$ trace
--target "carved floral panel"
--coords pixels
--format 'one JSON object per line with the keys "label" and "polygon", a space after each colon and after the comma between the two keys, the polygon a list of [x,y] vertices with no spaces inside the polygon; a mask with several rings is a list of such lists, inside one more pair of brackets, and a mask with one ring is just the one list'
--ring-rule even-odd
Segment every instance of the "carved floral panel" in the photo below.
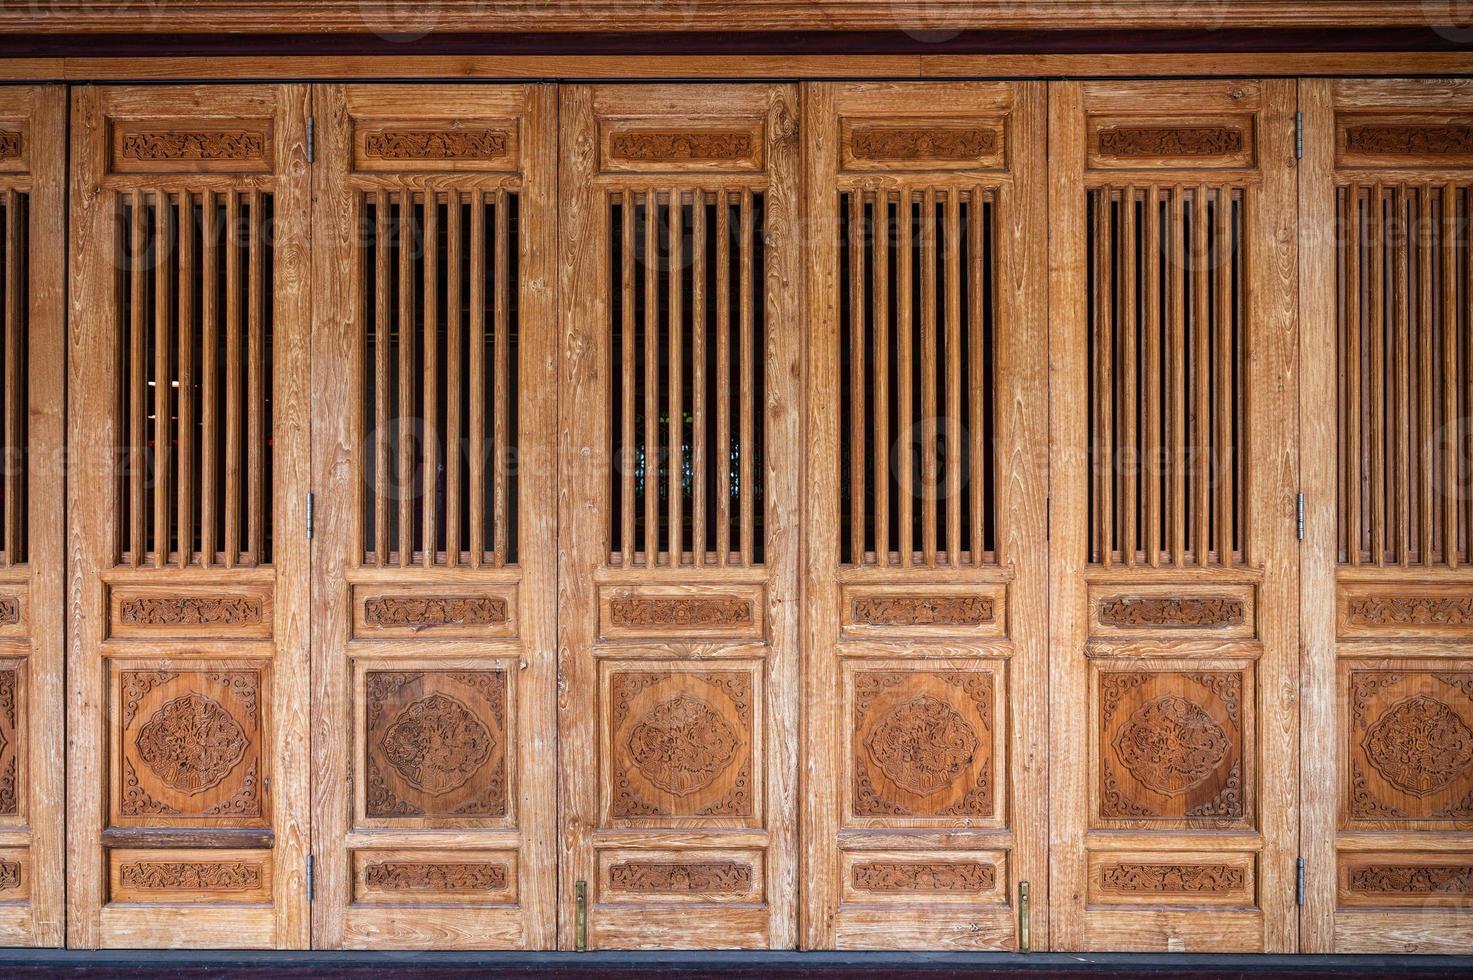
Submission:
{"label": "carved floral panel", "polygon": [[273,167],[273,125],[270,119],[174,119],[114,120],[112,124],[111,169],[118,173],[148,173],[217,172],[236,173],[269,172]]}
{"label": "carved floral panel", "polygon": [[1466,166],[1473,161],[1473,120],[1466,116],[1416,116],[1403,113],[1392,114],[1351,114],[1337,118],[1337,155],[1340,166],[1387,164],[1408,167]]}
{"label": "carved floral panel", "polygon": [[757,774],[754,757],[755,696],[753,675],[746,671],[660,671],[615,670],[608,679],[608,730],[610,813],[615,818],[703,817],[753,818],[757,813]]}
{"label": "carved floral panel", "polygon": [[1005,166],[1005,122],[999,118],[955,119],[887,119],[843,118],[841,122],[840,167],[847,171],[890,170],[963,170],[996,169]]}
{"label": "carved floral panel", "polygon": [[1359,906],[1452,907],[1465,909],[1473,908],[1473,853],[1408,852],[1404,853],[1341,854],[1339,864],[1339,890],[1341,904]]}
{"label": "carved floral panel", "polygon": [[1251,820],[1252,760],[1243,734],[1252,730],[1242,672],[1204,669],[1199,671],[1169,671],[1109,670],[1099,673],[1098,799],[1101,820],[1159,826],[1244,826]]}
{"label": "carved floral panel", "polygon": [[1473,820],[1473,671],[1407,669],[1382,670],[1354,669],[1347,671],[1346,809],[1350,822],[1372,821],[1378,824],[1463,823]]}
{"label": "carved floral panel", "polygon": [[889,818],[886,822],[914,820],[991,821],[1001,814],[997,782],[1002,776],[1000,760],[995,758],[995,719],[998,701],[997,678],[992,672],[969,670],[858,670],[852,676],[850,809],[855,818]]}
{"label": "carved floral panel", "polygon": [[503,670],[368,670],[364,674],[363,788],[366,817],[378,819],[419,818],[502,821],[510,812],[507,676]]}
{"label": "carved floral panel", "polygon": [[259,825],[267,820],[263,789],[267,775],[262,748],[262,670],[220,666],[212,669],[166,670],[127,669],[118,671],[114,705],[118,750],[116,756],[114,807],[119,821],[136,824],[187,822]]}
{"label": "carved floral panel", "polygon": [[24,693],[24,679],[21,665],[14,663],[0,664],[0,817],[20,817],[23,788],[21,740],[25,727],[23,699]]}

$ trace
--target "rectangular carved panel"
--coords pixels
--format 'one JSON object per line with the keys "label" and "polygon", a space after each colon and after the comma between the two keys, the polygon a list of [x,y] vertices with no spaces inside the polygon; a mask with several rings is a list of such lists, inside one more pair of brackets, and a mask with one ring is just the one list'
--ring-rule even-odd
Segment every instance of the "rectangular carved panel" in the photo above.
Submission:
{"label": "rectangular carved panel", "polygon": [[221,588],[193,588],[185,586],[115,586],[109,589],[110,636],[120,638],[185,638],[224,639],[269,638],[272,633],[274,609],[271,586],[242,585]]}
{"label": "rectangular carved panel", "polygon": [[0,173],[23,173],[30,170],[29,152],[28,120],[0,119]]}
{"label": "rectangular carved panel", "polygon": [[840,856],[842,902],[857,904],[889,904],[904,905],[918,903],[948,905],[999,906],[1008,904],[1009,884],[1006,851],[955,851],[919,853],[911,851],[843,851]]}
{"label": "rectangular carved panel", "polygon": [[517,636],[517,586],[442,585],[360,585],[353,587],[353,635],[355,639],[424,638],[504,638]]}
{"label": "rectangular carved panel", "polygon": [[711,173],[753,173],[762,171],[765,128],[763,120],[755,118],[682,120],[677,123],[654,118],[609,118],[601,121],[599,126],[600,170],[607,173],[670,172],[693,171]]}
{"label": "rectangular carved panel", "polygon": [[1088,901],[1093,905],[1203,906],[1252,907],[1256,905],[1256,855],[1251,853],[1216,852],[1136,853],[1091,851],[1088,857],[1089,878]]}
{"label": "rectangular carved panel", "polygon": [[[25,797],[28,786],[25,768],[28,762],[26,751],[26,734],[29,728],[27,672],[24,661],[0,661],[0,823],[21,823],[26,815]],[[0,901],[5,897],[0,888]]]}
{"label": "rectangular carved panel", "polygon": [[1432,668],[1410,663],[1387,669],[1367,669],[1351,664],[1342,668],[1347,713],[1344,735],[1344,826],[1442,826],[1465,825],[1473,820],[1473,669],[1464,663]]}
{"label": "rectangular carved panel", "polygon": [[1104,826],[1122,826],[1226,829],[1251,826],[1254,815],[1253,695],[1242,670],[1155,671],[1109,668],[1098,670],[1099,723],[1096,748],[1098,820]]}
{"label": "rectangular carved panel", "polygon": [[899,639],[936,636],[951,636],[978,640],[1007,637],[1007,587],[1003,584],[984,583],[973,586],[938,585],[882,586],[843,586],[840,591],[842,606],[840,622],[844,636]]}
{"label": "rectangular carved panel", "polygon": [[32,869],[29,849],[21,848],[0,849],[0,903],[27,901],[31,897],[32,889],[31,883]]}
{"label": "rectangular carved panel", "polygon": [[1466,910],[1473,901],[1473,854],[1440,852],[1340,852],[1337,856],[1338,903],[1343,906],[1434,908],[1454,908]]}
{"label": "rectangular carved panel", "polygon": [[1183,117],[1164,122],[1158,120],[1092,116],[1087,120],[1088,166],[1093,169],[1123,170],[1179,167],[1202,168],[1248,168],[1255,165],[1254,125],[1252,115],[1225,117]]}
{"label": "rectangular carved panel", "polygon": [[31,631],[29,589],[25,583],[0,585],[0,637],[28,637]]}
{"label": "rectangular carved panel", "polygon": [[372,669],[364,671],[362,685],[363,814],[376,821],[410,819],[418,824],[506,824],[512,813],[514,747],[511,742],[509,682],[505,670],[413,669]]}
{"label": "rectangular carved panel", "polygon": [[659,823],[671,818],[710,818],[726,823],[750,824],[760,811],[760,694],[752,671],[635,669],[619,667],[607,673],[607,719],[603,742],[609,779],[607,811],[613,820],[636,820]]}
{"label": "rectangular carved panel", "polygon": [[1345,168],[1396,167],[1467,167],[1473,164],[1473,116],[1452,114],[1432,114],[1420,115],[1397,112],[1393,114],[1359,113],[1336,114],[1336,165]]}
{"label": "rectangular carved panel", "polygon": [[765,895],[764,853],[756,850],[724,850],[688,849],[671,851],[661,850],[599,849],[598,854],[599,878],[597,900],[603,902],[702,904],[754,904],[762,901]]}
{"label": "rectangular carved panel", "polygon": [[1130,585],[1099,584],[1090,586],[1090,636],[1110,639],[1136,637],[1147,639],[1252,638],[1257,634],[1256,613],[1256,589],[1250,585],[1223,585],[1210,587],[1146,584]]}
{"label": "rectangular carved panel", "polygon": [[1445,641],[1473,641],[1473,592],[1467,586],[1408,582],[1395,584],[1351,583],[1337,587],[1337,636],[1344,638],[1370,637],[1397,638],[1424,638]]}
{"label": "rectangular carved panel", "polygon": [[376,118],[353,120],[353,169],[360,172],[403,171],[514,172],[521,166],[519,125],[516,119],[455,119],[385,120]]}
{"label": "rectangular carved panel", "polygon": [[764,589],[759,585],[747,586],[601,587],[599,591],[600,635],[605,639],[693,637],[718,639],[761,638],[765,635],[765,612]]}
{"label": "rectangular carved panel", "polygon": [[997,170],[1006,168],[1005,121],[1000,118],[949,119],[909,118],[846,118],[840,120],[840,170],[852,172],[874,171]]}
{"label": "rectangular carved panel", "polygon": [[110,170],[119,174],[142,173],[166,174],[213,173],[269,173],[274,169],[273,122],[270,118],[226,119],[222,118],[196,119],[115,119],[111,121]]}
{"label": "rectangular carved panel", "polygon": [[264,852],[204,849],[182,851],[160,850],[113,849],[108,852],[110,895],[111,902],[241,904],[270,903],[272,862]]}
{"label": "rectangular carved panel", "polygon": [[498,905],[515,903],[518,896],[518,853],[513,851],[465,850],[450,851],[355,849],[353,853],[353,901],[358,904],[423,905]]}
{"label": "rectangular carved panel", "polygon": [[851,823],[886,826],[952,824],[965,819],[970,826],[998,826],[1004,820],[1005,759],[1000,705],[1006,701],[1000,673],[988,667],[961,670],[875,669],[851,669],[848,686],[850,751],[847,759],[850,781],[845,807]]}
{"label": "rectangular carved panel", "polygon": [[263,698],[269,691],[266,669],[222,664],[187,669],[115,667],[112,715],[114,735],[112,809],[114,823],[129,825],[225,825],[260,826],[270,823],[263,782],[267,777],[267,757],[262,750],[265,722]]}

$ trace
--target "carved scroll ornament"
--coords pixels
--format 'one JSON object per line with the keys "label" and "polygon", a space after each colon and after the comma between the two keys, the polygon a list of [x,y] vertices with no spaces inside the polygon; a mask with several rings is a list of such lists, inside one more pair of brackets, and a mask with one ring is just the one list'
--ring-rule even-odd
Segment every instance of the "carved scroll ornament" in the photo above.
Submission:
{"label": "carved scroll ornament", "polygon": [[1362,124],[1346,126],[1345,135],[1345,147],[1347,152],[1369,155],[1388,156],[1473,156],[1473,125],[1448,125],[1405,123],[1401,124]]}
{"label": "carved scroll ornament", "polygon": [[997,151],[998,135],[994,129],[981,127],[951,128],[916,126],[890,126],[868,125],[853,129],[851,137],[851,150],[855,158],[874,161],[970,161]]}
{"label": "carved scroll ornament", "polygon": [[379,160],[485,160],[503,157],[508,153],[509,135],[506,131],[497,129],[387,129],[370,131],[365,135],[364,156]]}
{"label": "carved scroll ornament", "polygon": [[1241,891],[1246,883],[1246,871],[1240,866],[1221,864],[1192,865],[1178,864],[1120,863],[1101,868],[1101,886],[1108,891],[1126,894],[1220,894]]}
{"label": "carved scroll ornament", "polygon": [[134,889],[153,891],[242,891],[259,888],[263,880],[260,864],[241,862],[133,861],[120,865],[119,880],[123,886]]}
{"label": "carved scroll ornament", "polygon": [[509,873],[505,864],[493,862],[442,862],[382,861],[367,864],[364,873],[364,881],[368,886],[388,891],[421,892],[452,892],[459,893],[506,890]]}
{"label": "carved scroll ornament", "polygon": [[658,163],[732,162],[751,159],[754,155],[754,139],[752,133],[736,131],[637,130],[614,133],[610,139],[610,153],[614,158],[633,162]]}
{"label": "carved scroll ornament", "polygon": [[1224,126],[1144,126],[1113,126],[1101,129],[1097,135],[1097,150],[1100,155],[1119,158],[1167,158],[1228,156],[1242,153],[1246,147],[1245,133],[1240,128]]}
{"label": "carved scroll ornament", "polygon": [[1473,866],[1442,865],[1438,866],[1412,865],[1370,865],[1355,869],[1349,874],[1348,885],[1351,891],[1371,894],[1392,895],[1423,895],[1444,894],[1473,895]]}
{"label": "carved scroll ornament", "polygon": [[1353,625],[1377,627],[1419,626],[1473,627],[1473,597],[1449,597],[1402,595],[1351,596],[1348,603],[1349,620]]}
{"label": "carved scroll ornament", "polygon": [[613,599],[610,603],[610,618],[613,625],[623,628],[726,628],[751,626],[754,621],[753,603],[747,599],[724,597],[637,597]]}
{"label": "carved scroll ornament", "polygon": [[20,597],[12,594],[0,595],[0,625],[16,625],[20,619]]}
{"label": "carved scroll ornament", "polygon": [[21,154],[23,139],[21,132],[9,130],[0,130],[0,160],[18,158]]}
{"label": "carved scroll ornament", "polygon": [[1242,625],[1245,619],[1245,603],[1240,599],[1231,597],[1116,596],[1100,602],[1099,615],[1102,624],[1113,627],[1163,627],[1216,628]]}
{"label": "carved scroll ornament", "polygon": [[263,615],[263,602],[260,597],[245,595],[222,595],[218,596],[143,596],[126,599],[119,605],[119,622],[133,626],[173,627],[196,626],[244,626],[261,624]]}
{"label": "carved scroll ornament", "polygon": [[729,861],[688,862],[628,861],[613,865],[610,870],[610,880],[613,887],[626,892],[661,894],[701,894],[746,893],[752,889],[752,870],[749,864]]}
{"label": "carved scroll ornament", "polygon": [[868,861],[853,866],[852,876],[855,887],[868,892],[895,893],[969,893],[990,892],[996,885],[996,870],[992,865],[978,862],[955,861],[909,862]]}
{"label": "carved scroll ornament", "polygon": [[995,619],[994,598],[983,595],[919,596],[887,595],[856,597],[853,602],[853,614],[855,623],[876,626],[915,626],[919,625],[966,626],[978,626],[993,623]]}
{"label": "carved scroll ornament", "polygon": [[264,159],[266,151],[266,135],[259,130],[223,130],[123,132],[120,144],[120,155],[127,160],[154,162],[165,161],[235,161]]}
{"label": "carved scroll ornament", "polygon": [[417,630],[448,626],[486,626],[504,624],[508,619],[508,603],[504,598],[493,596],[452,596],[378,596],[367,599],[364,605],[364,619],[371,626],[382,628],[408,628]]}

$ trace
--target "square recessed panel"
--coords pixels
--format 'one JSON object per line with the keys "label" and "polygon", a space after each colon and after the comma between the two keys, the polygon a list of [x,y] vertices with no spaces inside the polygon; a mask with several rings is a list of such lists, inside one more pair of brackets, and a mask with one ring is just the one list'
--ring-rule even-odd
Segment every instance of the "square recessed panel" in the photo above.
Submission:
{"label": "square recessed panel", "polygon": [[509,674],[503,669],[407,669],[364,668],[361,681],[363,790],[360,797],[363,815],[373,821],[411,819],[421,826],[424,820],[506,823],[512,811]]}
{"label": "square recessed panel", "polygon": [[1098,723],[1094,756],[1097,773],[1097,823],[1106,826],[1193,828],[1234,828],[1252,826],[1254,773],[1252,704],[1253,697],[1248,668],[1201,667],[1161,670],[1097,668],[1096,696]]}
{"label": "square recessed panel", "polygon": [[971,661],[963,664],[933,661],[922,664],[890,662],[849,669],[846,675],[847,791],[844,803],[846,824],[869,826],[1003,826],[1005,811],[1003,787],[1007,778],[1004,752],[1005,684],[1001,663]]}
{"label": "square recessed panel", "polygon": [[1374,668],[1344,662],[1341,667],[1344,711],[1344,804],[1348,826],[1473,825],[1473,667],[1464,662],[1442,666],[1419,663],[1380,663]]}
{"label": "square recessed panel", "polygon": [[114,736],[112,809],[114,822],[127,825],[168,825],[176,823],[259,826],[268,822],[263,788],[268,775],[263,743],[265,698],[269,688],[264,667],[222,664],[184,669],[114,665],[112,718]]}
{"label": "square recessed panel", "polygon": [[603,721],[602,745],[605,810],[611,821],[658,826],[670,818],[756,825],[760,811],[761,761],[761,704],[760,665],[725,666],[605,664],[602,681]]}

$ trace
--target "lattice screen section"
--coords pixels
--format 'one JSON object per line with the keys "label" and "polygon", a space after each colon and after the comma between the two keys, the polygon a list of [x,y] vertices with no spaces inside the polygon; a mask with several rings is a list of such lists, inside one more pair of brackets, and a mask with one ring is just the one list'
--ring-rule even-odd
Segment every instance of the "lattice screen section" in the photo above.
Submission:
{"label": "lattice screen section", "polygon": [[1338,243],[1339,459],[1339,561],[1355,565],[1460,566],[1473,561],[1473,322],[1473,252],[1469,249],[1470,189],[1453,185],[1387,185],[1378,183],[1337,188]]}
{"label": "lattice screen section", "polygon": [[135,192],[119,197],[119,444],[126,447],[119,498],[119,561],[135,566],[254,566],[271,562],[272,372],[272,195],[266,192]]}
{"label": "lattice screen section", "polygon": [[757,191],[622,192],[611,197],[609,215],[612,330],[611,399],[611,561],[624,565],[755,565],[764,561],[763,486],[765,375],[763,194]]}
{"label": "lattice screen section", "polygon": [[1089,348],[1089,561],[1099,565],[1206,566],[1242,563],[1247,543],[1246,320],[1245,315],[1244,190],[1230,187],[1102,187],[1089,192],[1088,260]]}
{"label": "lattice screen section", "polygon": [[517,193],[501,190],[439,193],[375,192],[361,198],[364,344],[364,535],[365,565],[502,565],[517,562],[517,437],[519,202]]}
{"label": "lattice screen section", "polygon": [[855,191],[840,194],[840,392],[815,394],[841,400],[841,562],[848,565],[954,566],[990,564],[995,560],[996,510],[995,478],[996,264],[995,233],[998,205],[991,189],[910,189],[902,191]]}
{"label": "lattice screen section", "polygon": [[0,195],[0,312],[3,335],[0,339],[0,430],[3,434],[4,455],[0,471],[0,566],[20,565],[27,561],[27,494],[29,307],[29,194],[11,189]]}

